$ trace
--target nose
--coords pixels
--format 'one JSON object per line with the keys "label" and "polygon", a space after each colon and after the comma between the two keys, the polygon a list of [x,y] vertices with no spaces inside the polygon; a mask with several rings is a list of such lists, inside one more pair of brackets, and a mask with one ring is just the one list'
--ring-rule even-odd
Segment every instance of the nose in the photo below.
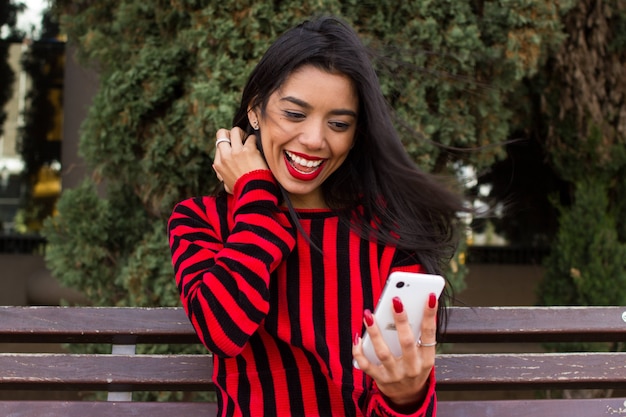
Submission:
{"label": "nose", "polygon": [[325,127],[323,123],[317,122],[312,122],[307,125],[302,133],[299,138],[300,143],[309,149],[313,150],[317,150],[322,148],[325,141]]}

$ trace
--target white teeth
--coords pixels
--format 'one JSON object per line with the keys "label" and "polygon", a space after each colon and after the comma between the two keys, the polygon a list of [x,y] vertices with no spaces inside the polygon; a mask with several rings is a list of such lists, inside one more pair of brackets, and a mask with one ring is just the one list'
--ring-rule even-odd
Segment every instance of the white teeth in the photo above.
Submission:
{"label": "white teeth", "polygon": [[307,160],[292,153],[287,151],[285,151],[286,153],[293,162],[302,166],[308,167],[310,168],[320,166],[323,161],[324,160],[319,160],[313,161]]}

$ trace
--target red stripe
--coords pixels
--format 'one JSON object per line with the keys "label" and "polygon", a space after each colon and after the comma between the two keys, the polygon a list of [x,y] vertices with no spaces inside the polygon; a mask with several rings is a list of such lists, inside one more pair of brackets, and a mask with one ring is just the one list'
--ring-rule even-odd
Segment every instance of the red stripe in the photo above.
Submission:
{"label": "red stripe", "polygon": [[[338,306],[343,300],[337,299],[338,291],[338,280],[335,257],[337,252],[337,218],[327,220],[324,225],[323,255],[330,259],[324,259],[324,266],[331,266],[324,269],[325,289],[325,298],[324,313],[325,317],[336,317],[338,313]],[[338,317],[339,320],[326,320],[326,338],[328,346],[332,349],[336,346],[336,352],[331,352],[330,359],[330,369],[337,370],[341,369],[341,364],[339,361],[339,338],[338,321],[345,318]],[[333,375],[340,381],[341,375]]]}

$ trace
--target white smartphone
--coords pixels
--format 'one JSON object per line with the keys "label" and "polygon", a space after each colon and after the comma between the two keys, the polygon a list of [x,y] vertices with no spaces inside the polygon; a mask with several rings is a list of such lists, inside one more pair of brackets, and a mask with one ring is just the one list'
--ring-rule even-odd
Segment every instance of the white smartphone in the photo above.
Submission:
{"label": "white smartphone", "polygon": [[[375,321],[380,329],[384,339],[393,355],[397,357],[401,355],[401,350],[393,316],[393,304],[392,299],[396,296],[400,298],[407,313],[410,325],[415,337],[415,342],[419,341],[424,308],[431,293],[435,293],[439,297],[445,285],[445,279],[439,275],[395,271],[389,275],[384,288],[374,312]],[[370,362],[380,365],[380,361],[376,355],[368,334],[366,331],[363,340],[363,352]],[[354,360],[355,368],[357,365]]]}

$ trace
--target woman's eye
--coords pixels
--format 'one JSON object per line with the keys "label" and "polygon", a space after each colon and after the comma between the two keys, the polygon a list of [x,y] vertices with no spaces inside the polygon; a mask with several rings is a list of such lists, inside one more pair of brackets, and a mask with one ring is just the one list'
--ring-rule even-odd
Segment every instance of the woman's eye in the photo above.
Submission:
{"label": "woman's eye", "polygon": [[343,131],[349,129],[350,125],[349,123],[340,121],[334,121],[330,122],[330,125],[337,130],[339,130]]}
{"label": "woman's eye", "polygon": [[294,119],[302,119],[306,116],[303,114],[298,112],[286,111],[284,112],[287,118]]}

